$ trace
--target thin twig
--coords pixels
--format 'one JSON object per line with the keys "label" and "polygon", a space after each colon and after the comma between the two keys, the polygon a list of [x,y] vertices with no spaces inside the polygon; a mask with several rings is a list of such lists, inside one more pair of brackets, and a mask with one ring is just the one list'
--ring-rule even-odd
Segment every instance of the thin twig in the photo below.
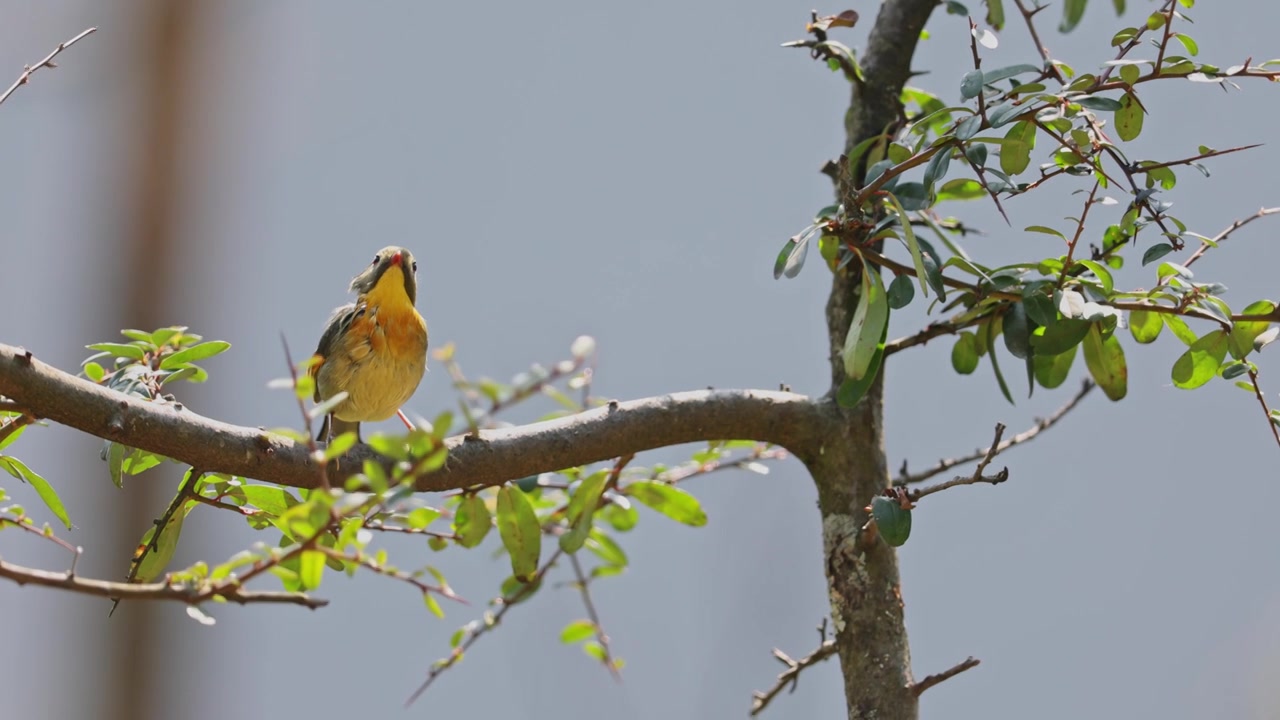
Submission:
{"label": "thin twig", "polygon": [[1250,216],[1233,221],[1229,226],[1212,238],[1212,244],[1202,242],[1202,244],[1183,265],[1185,268],[1193,264],[1211,247],[1225,240],[1236,230],[1256,220],[1273,214],[1280,213],[1280,206],[1270,208],[1263,208]]}
{"label": "thin twig", "polygon": [[25,67],[18,79],[0,96],[0,105],[4,102],[21,86],[26,84],[34,73],[40,69],[46,67],[54,68],[58,66],[53,61],[59,54],[83,38],[96,31],[97,27],[90,27],[71,39],[60,44],[46,57],[34,65]]}
{"label": "thin twig", "polygon": [[63,573],[27,568],[0,560],[0,576],[22,585],[31,584],[100,597],[136,600],[173,600],[192,605],[198,605],[208,601],[216,596],[238,604],[261,603],[293,604],[315,609],[328,605],[328,600],[312,598],[302,593],[244,590],[236,581],[210,586],[161,582],[141,584],[114,582],[79,577],[69,572]]}
{"label": "thin twig", "polygon": [[2,443],[18,430],[31,424],[35,420],[34,416],[27,414],[9,418],[3,425],[0,425],[0,443]]}
{"label": "thin twig", "polygon": [[905,494],[909,502],[914,502],[926,496],[954,487],[981,483],[998,484],[1007,480],[1009,475],[1007,467],[1003,468],[993,476],[984,475],[985,470],[998,452],[1002,435],[1006,427],[1002,424],[997,422],[992,446],[988,450],[971,476],[959,476],[949,481],[925,488],[914,490]]}
{"label": "thin twig", "polygon": [[405,708],[415,702],[443,672],[456,664],[477,640],[497,626],[508,611],[538,587],[545,574],[564,553],[558,549],[538,571],[532,581],[521,586],[512,596],[499,599],[501,607],[492,614],[486,613],[485,621],[474,621],[469,625],[466,639],[456,646],[447,658],[435,662],[428,672],[427,676],[405,702]]}
{"label": "thin twig", "polygon": [[1024,4],[1023,0],[1015,0],[1015,4],[1023,17],[1033,42],[1045,62],[1045,72],[1049,74],[1059,82],[1065,84],[1065,79],[1054,62],[1050,52],[1041,40],[1033,20],[1034,16],[1048,6],[1038,6],[1033,9],[1028,9]]}
{"label": "thin twig", "polygon": [[[307,437],[307,444],[310,456],[317,465],[321,489],[328,491],[330,487],[327,471],[327,465],[322,454],[319,450],[312,426],[312,415],[306,408],[304,399],[297,394],[298,375],[285,337],[282,331],[281,336],[282,345],[292,382],[291,388],[294,392],[301,413],[303,417],[304,427]],[[332,430],[332,423],[329,424],[330,430]]]}
{"label": "thin twig", "polygon": [[894,482],[898,487],[922,482],[956,466],[979,460],[989,455],[994,457],[1017,445],[1030,441],[1056,424],[1071,411],[1094,389],[1095,384],[1086,378],[1081,388],[1071,399],[1048,416],[1042,419],[1037,419],[1032,427],[1000,443],[995,448],[988,447],[960,457],[944,459],[926,470],[915,473],[908,473],[904,464],[899,476]]}
{"label": "thin twig", "polygon": [[793,693],[797,685],[800,673],[805,669],[829,658],[837,652],[836,644],[834,639],[823,640],[820,646],[807,656],[797,660],[791,658],[776,647],[773,651],[774,656],[787,667],[778,677],[776,682],[767,691],[754,691],[750,715],[755,716],[762,712],[775,697],[790,684]]}
{"label": "thin twig", "polygon": [[604,663],[609,671],[616,681],[621,682],[622,680],[617,664],[611,653],[608,636],[602,626],[588,587],[589,582],[576,555],[571,553],[569,557],[576,577],[576,581],[582,596],[583,602],[589,618],[595,628],[596,637],[602,649]]}
{"label": "thin twig", "polygon": [[911,690],[914,695],[918,697],[926,690],[959,674],[979,665],[981,661],[971,656],[964,661],[940,673],[930,675],[915,683],[911,686]]}
{"label": "thin twig", "polygon": [[1278,444],[1280,444],[1280,425],[1277,425],[1277,419],[1273,416],[1271,411],[1267,404],[1263,393],[1258,382],[1257,372],[1255,368],[1250,367],[1248,374],[1256,396],[1264,412],[1264,415],[1273,434]]}

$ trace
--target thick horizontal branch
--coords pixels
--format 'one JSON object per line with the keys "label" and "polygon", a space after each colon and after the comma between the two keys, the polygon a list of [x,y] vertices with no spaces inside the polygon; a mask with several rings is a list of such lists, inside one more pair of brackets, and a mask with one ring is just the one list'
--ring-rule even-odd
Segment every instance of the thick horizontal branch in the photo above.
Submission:
{"label": "thick horizontal branch", "polygon": [[[710,440],[744,439],[780,444],[805,461],[815,458],[835,414],[831,399],[814,400],[794,393],[753,390],[710,390],[679,393],[611,404],[564,418],[448,439],[449,457],[445,467],[421,478],[416,487],[423,492],[487,485],[666,446]],[[209,472],[227,473],[294,487],[318,487],[320,478],[305,446],[263,429],[231,425],[201,416],[177,403],[150,402],[115,392],[42,363],[21,348],[0,344],[0,393],[31,414],[115,442],[156,453]],[[328,469],[329,479],[338,481],[358,471],[364,459],[376,457],[370,447],[360,444]]]}
{"label": "thick horizontal branch", "polygon": [[328,605],[328,600],[312,598],[302,593],[244,590],[235,585],[215,588],[172,585],[164,582],[141,584],[123,583],[84,578],[65,572],[61,573],[22,567],[0,560],[0,576],[22,585],[30,584],[112,599],[145,600],[169,600],[195,605],[210,601],[215,595],[239,604],[260,603],[293,604],[315,609]]}

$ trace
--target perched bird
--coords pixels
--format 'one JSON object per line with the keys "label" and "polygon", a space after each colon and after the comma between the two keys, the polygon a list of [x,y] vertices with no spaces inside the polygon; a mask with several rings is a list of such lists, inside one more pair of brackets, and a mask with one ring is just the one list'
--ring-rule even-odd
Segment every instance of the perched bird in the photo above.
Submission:
{"label": "perched bird", "polygon": [[406,248],[390,246],[378,251],[370,265],[352,280],[349,290],[358,294],[356,301],[338,308],[327,323],[316,351],[319,360],[310,371],[315,380],[315,401],[322,402],[345,390],[349,395],[327,415],[319,433],[318,440],[327,440],[348,431],[355,431],[359,440],[359,422],[385,420],[394,415],[416,390],[425,371],[428,340],[427,324],[415,308],[417,263]]}

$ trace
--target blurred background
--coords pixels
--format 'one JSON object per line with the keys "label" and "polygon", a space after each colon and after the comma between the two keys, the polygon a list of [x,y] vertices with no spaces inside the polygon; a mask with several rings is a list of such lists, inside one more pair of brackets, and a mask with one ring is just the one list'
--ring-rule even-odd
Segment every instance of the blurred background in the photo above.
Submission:
{"label": "blurred background", "polygon": [[[499,379],[564,357],[577,334],[599,338],[596,393],[624,399],[712,385],[825,391],[825,271],[815,260],[796,281],[770,277],[774,254],[832,195],[818,167],[841,150],[846,83],[782,42],[801,37],[811,4],[795,0],[621,3],[419,2],[0,0],[0,85],[88,26],[99,28],[0,107],[0,341],[24,345],[45,361],[74,371],[90,342],[116,339],[119,328],[183,324],[234,347],[209,363],[210,382],[180,390],[196,411],[240,425],[297,425],[297,405],[264,384],[286,372],[278,335],[305,354],[351,278],[386,243],[409,245],[420,261],[420,306],[437,347],[451,340],[466,371]],[[576,591],[548,588],[517,609],[407,712],[401,705],[458,626],[477,616],[509,567],[484,551],[431,555],[422,543],[388,543],[401,566],[435,562],[473,606],[447,605],[444,622],[429,615],[412,589],[371,575],[326,578],[327,609],[215,607],[216,626],[200,627],[177,604],[128,603],[109,621],[107,601],[0,583],[0,681],[9,718],[428,717],[739,718],[781,669],[769,649],[808,654],[827,610],[815,493],[798,462],[787,461],[767,475],[721,474],[691,482],[711,520],[695,531],[648,512],[625,541],[632,569],[595,586],[596,602],[616,653],[628,662],[621,686],[576,648],[557,642],[563,624],[584,615]],[[1004,486],[961,488],[932,498],[916,512],[914,535],[900,553],[914,668],[920,678],[974,654],[983,664],[923,696],[926,717],[1275,717],[1280,711],[1280,577],[1271,523],[1280,492],[1276,448],[1254,398],[1220,381],[1192,394],[1171,387],[1168,369],[1183,347],[1166,333],[1153,347],[1125,342],[1130,368],[1129,398],[1113,404],[1096,394],[1051,433],[1003,457],[1013,476]],[[945,339],[894,357],[887,374],[887,439],[892,468],[907,458],[916,467],[987,444],[997,420],[1018,431],[1066,400],[1079,381],[1034,397],[1008,406],[987,369],[956,377]],[[179,474],[170,466],[112,487],[94,439],[57,427],[30,431],[14,450],[58,487],[78,528],[65,536],[86,548],[80,574],[119,579],[140,536],[173,494]],[[1276,88],[1249,81],[1242,92],[1172,81],[1144,87],[1141,98],[1153,115],[1129,156],[1170,159],[1273,137]],[[1280,149],[1273,145],[1207,162],[1215,177],[1180,168],[1173,213],[1206,236],[1280,198],[1273,176]],[[980,261],[1058,252],[1051,238],[1019,230],[1079,213],[1078,185],[1055,181],[1047,191],[1009,201],[1010,228],[982,201],[947,209],[990,233],[966,243]],[[1206,4],[1191,11],[1202,58],[1225,65],[1280,56],[1275,3]],[[1234,306],[1275,294],[1277,220],[1260,220],[1205,257],[1195,271],[1229,285]],[[1082,73],[1111,58],[1110,34],[1157,7],[1141,0],[1118,22],[1107,3],[1093,0],[1081,28],[1066,38],[1055,32],[1058,4],[1040,17],[1045,43]],[[918,84],[955,103],[968,61],[967,20],[938,11],[917,56]],[[189,518],[175,565],[224,558],[258,539],[240,519],[201,508]],[[797,693],[777,698],[768,717],[844,717],[837,662],[806,671]],[[4,559],[59,570],[68,560],[33,538],[3,534]],[[1011,25],[983,67],[1038,61],[1010,6]],[[430,417],[456,400],[438,364],[406,409]],[[922,302],[895,316],[892,335],[907,334],[924,320]],[[1279,405],[1280,367],[1264,358],[1263,382]],[[875,9],[863,2],[864,25],[836,36],[858,48]],[[1118,280],[1136,287],[1153,282],[1134,260]],[[1091,241],[1120,216],[1115,206],[1089,224]],[[650,454],[640,462],[675,462],[689,455],[684,447]],[[31,489],[9,480],[4,487],[31,508],[39,505]],[[524,420],[548,409],[532,405],[507,419]]]}

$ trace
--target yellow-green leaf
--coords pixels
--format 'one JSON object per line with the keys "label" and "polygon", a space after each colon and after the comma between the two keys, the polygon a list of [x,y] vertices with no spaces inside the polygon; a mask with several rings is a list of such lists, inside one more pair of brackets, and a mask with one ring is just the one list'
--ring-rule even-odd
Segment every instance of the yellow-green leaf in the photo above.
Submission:
{"label": "yellow-green leaf", "polygon": [[1115,113],[1115,125],[1118,137],[1126,142],[1138,137],[1142,129],[1144,118],[1144,112],[1135,95],[1131,92],[1126,92],[1120,101],[1121,106]]}
{"label": "yellow-green leaf", "polygon": [[1214,330],[1199,338],[1175,363],[1172,369],[1172,378],[1175,386],[1184,389],[1193,389],[1202,386],[1215,376],[1228,351],[1228,333],[1223,330]]}
{"label": "yellow-green leaf", "polygon": [[1118,401],[1127,395],[1127,366],[1122,346],[1114,334],[1109,335],[1104,340],[1099,323],[1091,323],[1091,327],[1081,344],[1086,365],[1095,381],[1110,400]]}
{"label": "yellow-green leaf", "polygon": [[861,379],[867,374],[889,316],[889,306],[886,292],[878,271],[871,267],[863,267],[862,292],[847,335],[842,354],[846,375],[855,380]]}
{"label": "yellow-green leaf", "polygon": [[505,485],[498,489],[497,504],[497,522],[499,533],[510,557],[514,576],[523,582],[531,580],[537,570],[541,551],[541,528],[532,505],[523,491],[509,485]]}

